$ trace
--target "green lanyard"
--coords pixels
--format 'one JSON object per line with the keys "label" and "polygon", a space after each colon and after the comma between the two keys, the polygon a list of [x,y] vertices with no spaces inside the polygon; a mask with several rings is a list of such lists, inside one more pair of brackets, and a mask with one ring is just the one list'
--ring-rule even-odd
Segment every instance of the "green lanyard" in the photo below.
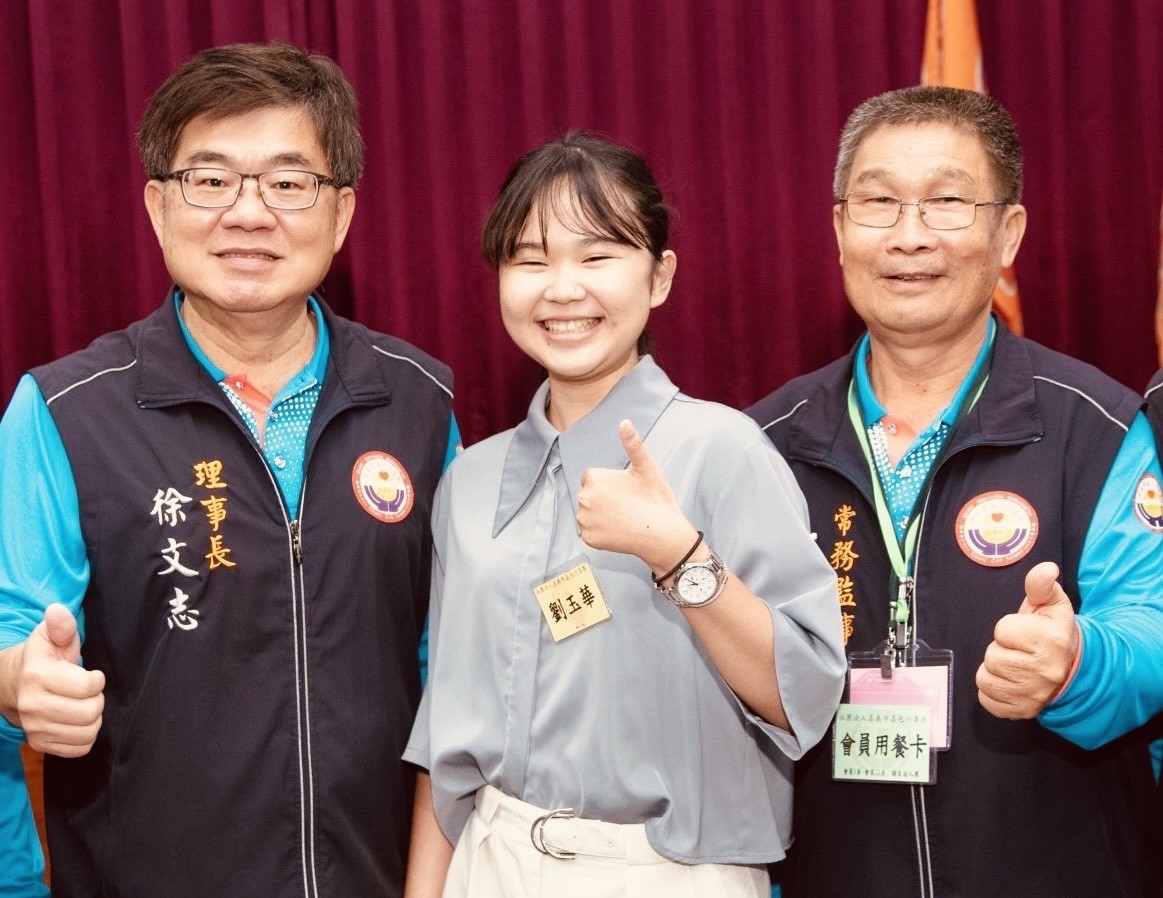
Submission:
{"label": "green lanyard", "polygon": [[895,598],[891,599],[887,641],[881,661],[882,675],[891,677],[892,668],[900,665],[902,656],[910,644],[911,634],[909,623],[915,583],[913,576],[917,540],[920,528],[920,517],[917,513],[917,506],[924,502],[936,472],[961,422],[978,400],[988,379],[991,358],[987,358],[980,368],[970,389],[956,415],[940,451],[929,467],[912,509],[903,540],[898,537],[868,440],[866,427],[856,394],[854,382],[850,382],[847,399],[849,416],[870,470],[876,515],[895,580]]}

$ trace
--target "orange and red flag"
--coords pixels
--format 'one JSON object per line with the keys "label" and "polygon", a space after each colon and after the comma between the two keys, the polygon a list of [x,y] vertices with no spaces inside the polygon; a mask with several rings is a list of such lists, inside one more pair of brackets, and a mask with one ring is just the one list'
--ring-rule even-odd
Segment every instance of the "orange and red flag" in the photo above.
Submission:
{"label": "orange and red flag", "polygon": [[[983,74],[981,45],[978,31],[974,0],[929,0],[921,80],[921,84],[949,86],[986,93]],[[1001,271],[993,296],[993,307],[1014,333],[1021,335],[1023,331],[1020,299],[1012,266]],[[1160,314],[1163,314],[1163,285],[1161,285]],[[1157,316],[1157,329],[1163,327],[1163,320]]]}

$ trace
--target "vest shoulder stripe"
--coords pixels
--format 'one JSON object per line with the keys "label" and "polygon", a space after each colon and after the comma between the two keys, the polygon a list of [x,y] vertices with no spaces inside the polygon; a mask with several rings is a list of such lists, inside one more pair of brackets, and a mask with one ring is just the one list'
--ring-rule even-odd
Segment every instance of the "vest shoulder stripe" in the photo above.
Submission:
{"label": "vest shoulder stripe", "polygon": [[103,369],[95,372],[89,376],[70,385],[59,391],[51,397],[46,400],[46,405],[50,405],[58,399],[64,396],[73,390],[89,383],[101,377],[109,374],[122,372],[128,370],[137,364],[136,358],[124,366]]}
{"label": "vest shoulder stripe", "polygon": [[446,393],[450,398],[454,397],[452,391],[435,376],[422,365],[416,361],[404,355],[393,353],[373,344],[372,347],[375,351],[387,357],[408,363],[414,366],[437,385],[439,389]]}
{"label": "vest shoulder stripe", "polygon": [[1128,431],[1128,427],[1109,413],[1096,399],[1078,388],[1042,375],[1034,375],[1033,379],[1058,387],[1076,394],[1090,403],[1104,416],[1125,432]]}
{"label": "vest shoulder stripe", "polygon": [[764,425],[761,425],[761,429],[765,431],[769,428],[785,420],[794,414],[804,405],[809,401],[805,398],[796,403],[786,414],[776,418]]}

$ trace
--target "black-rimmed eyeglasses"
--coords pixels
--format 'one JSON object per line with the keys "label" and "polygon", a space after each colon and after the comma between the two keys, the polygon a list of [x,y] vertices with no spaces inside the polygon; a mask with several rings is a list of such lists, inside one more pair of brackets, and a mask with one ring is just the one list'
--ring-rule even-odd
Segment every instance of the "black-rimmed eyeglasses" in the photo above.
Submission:
{"label": "black-rimmed eyeglasses", "polygon": [[879,228],[890,228],[896,224],[905,206],[917,206],[922,220],[929,228],[939,230],[955,230],[969,227],[974,224],[978,207],[1009,205],[1006,201],[978,201],[974,198],[956,195],[945,195],[924,198],[912,203],[902,201],[899,197],[868,192],[853,192],[837,201],[846,207],[848,218],[854,223],[865,226]]}
{"label": "black-rimmed eyeglasses", "polygon": [[255,179],[262,199],[267,208],[284,211],[309,209],[316,203],[321,185],[335,185],[334,178],[313,172],[298,170],[277,170],[258,173],[244,173],[218,168],[197,167],[174,171],[161,180],[178,180],[185,201],[192,206],[207,208],[221,208],[233,206],[240,195],[245,179]]}

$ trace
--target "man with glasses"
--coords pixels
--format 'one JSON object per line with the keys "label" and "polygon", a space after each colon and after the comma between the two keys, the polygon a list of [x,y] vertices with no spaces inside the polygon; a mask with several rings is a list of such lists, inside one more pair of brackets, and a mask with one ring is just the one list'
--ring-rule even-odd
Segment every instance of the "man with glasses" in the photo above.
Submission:
{"label": "man with glasses", "polygon": [[46,752],[46,798],[54,888],[69,895],[176,896],[396,896],[402,889],[412,785],[401,760],[420,690],[417,651],[426,611],[430,564],[429,513],[435,485],[457,441],[448,369],[414,347],[334,315],[315,292],[348,233],[363,159],[354,96],[335,63],[284,44],[222,46],[199,54],[171,77],[151,99],[138,138],[147,174],[145,203],[175,285],[154,315],[24,377],[0,426],[0,700],[4,732]]}
{"label": "man with glasses", "polygon": [[1088,366],[1013,335],[989,311],[999,271],[1014,260],[1027,223],[1021,195],[1022,154],[1010,117],[996,101],[971,91],[919,86],[877,96],[858,107],[843,129],[834,181],[833,219],[847,296],[868,329],[848,357],[791,382],[749,410],[788,460],[809,502],[812,526],[837,572],[850,666],[848,687],[829,739],[797,764],[793,846],[783,876],[785,898],[1144,895],[1155,885],[1145,855],[1152,778],[1142,729],[1163,676],[1163,523],[1159,503],[1160,464],[1139,397]]}

